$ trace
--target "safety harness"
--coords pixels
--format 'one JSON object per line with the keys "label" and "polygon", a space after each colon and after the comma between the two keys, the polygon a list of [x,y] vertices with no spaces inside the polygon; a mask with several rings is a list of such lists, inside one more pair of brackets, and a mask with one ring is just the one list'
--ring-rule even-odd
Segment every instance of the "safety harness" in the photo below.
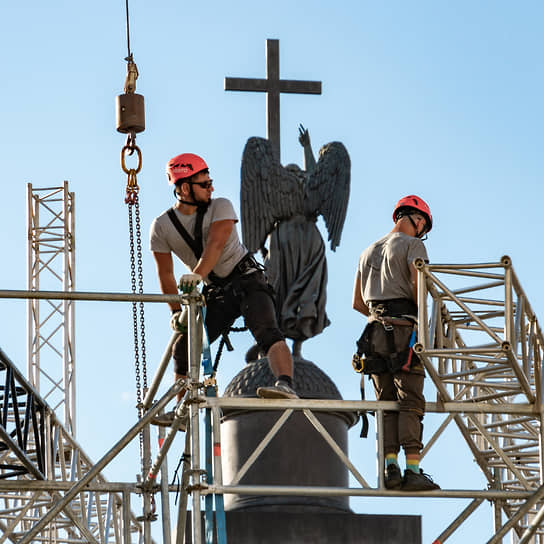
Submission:
{"label": "safety harness", "polygon": [[[369,375],[371,374],[394,373],[401,371],[409,372],[413,362],[417,356],[412,352],[416,336],[417,306],[413,301],[406,299],[391,299],[382,301],[368,302],[371,313],[368,323],[356,343],[357,351],[352,360],[353,367],[356,372]],[[395,330],[397,326],[412,327],[408,345],[398,346],[395,339]],[[366,439],[368,432],[368,419],[365,413],[360,413],[362,420],[362,428],[360,436]],[[361,378],[361,399],[365,400],[364,382]]]}
{"label": "safety harness", "polygon": [[[353,361],[354,368],[357,372],[367,374],[379,374],[389,372],[394,373],[400,370],[409,372],[414,359],[413,348],[416,335],[417,306],[413,301],[406,299],[391,299],[389,300],[370,302],[369,306],[371,313],[368,323],[357,342],[357,353]],[[395,339],[395,326],[407,326],[412,328],[408,346],[397,346]],[[383,335],[381,334],[379,328],[383,329]]]}
{"label": "safety harness", "polygon": [[[235,265],[231,273],[227,276],[223,278],[216,275],[213,271],[207,274],[212,283],[205,286],[203,292],[207,301],[211,297],[221,298],[223,288],[230,283],[237,277],[246,273],[252,270],[262,270],[265,268],[259,263],[248,253]],[[204,216],[209,206],[198,206],[195,224],[195,233],[193,238],[178,219],[174,208],[170,208],[167,212],[168,216],[176,229],[191,249],[197,259],[200,259],[203,251],[203,239],[202,228]],[[221,332],[221,340],[217,355],[213,369],[214,374],[217,369],[221,353],[224,346],[226,346],[228,351],[234,350],[229,338],[229,332],[239,332],[247,330],[247,327],[237,328],[230,327]]]}

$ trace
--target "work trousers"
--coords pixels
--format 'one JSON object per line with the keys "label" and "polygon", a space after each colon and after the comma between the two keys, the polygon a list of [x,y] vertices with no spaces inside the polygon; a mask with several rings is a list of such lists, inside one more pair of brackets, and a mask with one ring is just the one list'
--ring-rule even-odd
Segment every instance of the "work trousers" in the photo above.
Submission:
{"label": "work trousers", "polygon": [[393,374],[388,372],[380,374],[371,374],[377,401],[398,401],[400,405],[400,412],[384,412],[384,448],[385,454],[399,452],[401,445],[407,455],[419,453],[423,446],[422,441],[422,423],[425,407],[425,399],[423,393],[424,375],[419,373],[399,371]]}
{"label": "work trousers", "polygon": [[[278,326],[274,302],[273,291],[262,271],[256,270],[249,274],[236,276],[225,285],[221,286],[212,284],[206,286],[203,292],[206,299],[206,313],[205,324],[210,343],[216,340],[223,332],[228,330],[239,316],[243,316],[246,325],[250,330],[262,351],[266,353],[271,346],[278,341],[285,340],[284,336]],[[188,369],[188,349],[187,334],[182,334],[173,345],[172,352],[176,374],[186,376]]]}

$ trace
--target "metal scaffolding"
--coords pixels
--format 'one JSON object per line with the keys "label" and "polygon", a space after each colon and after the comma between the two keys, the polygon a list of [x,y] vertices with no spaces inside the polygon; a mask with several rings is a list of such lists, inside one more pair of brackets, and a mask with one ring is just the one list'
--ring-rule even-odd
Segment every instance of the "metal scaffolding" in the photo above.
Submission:
{"label": "metal scaffolding", "polygon": [[[494,502],[496,537],[489,542],[498,542],[509,529],[513,529],[521,542],[544,542],[543,451],[542,428],[542,367],[544,340],[535,315],[514,271],[509,257],[505,256],[497,263],[462,265],[427,265],[421,261],[415,264],[419,270],[418,294],[420,343],[413,348],[424,360],[426,369],[435,384],[440,401],[473,405],[480,404],[498,408],[498,412],[452,414],[445,423],[455,422],[491,487],[508,492],[527,491],[531,493],[531,499],[521,500],[515,496]],[[530,405],[531,413],[519,414],[514,411],[522,404]],[[427,313],[427,299],[430,294],[432,302],[431,313]],[[508,520],[503,525],[501,511]]]}
{"label": "metal scaffolding", "polygon": [[[0,351],[0,542],[18,542],[62,497],[65,490],[94,470],[95,465],[87,456],[37,392],[20,373],[4,352]],[[32,542],[63,544],[78,542],[93,543],[129,543],[132,533],[137,535],[137,541],[141,541],[142,528],[130,510],[131,492],[137,492],[136,486],[131,484],[109,484],[101,474],[97,473],[92,486],[81,491],[70,503],[64,506],[59,514]]]}
{"label": "metal scaffolding", "polygon": [[[493,505],[494,533],[487,543],[498,544],[508,534],[515,543],[544,544],[544,507],[542,417],[542,364],[544,339],[536,318],[507,257],[496,263],[461,265],[433,265],[417,262],[419,277],[419,342],[413,347],[422,359],[437,391],[437,402],[427,402],[426,411],[444,419],[427,443],[423,455],[436,445],[438,439],[452,423],[456,425],[489,484],[487,489],[442,489],[424,492],[409,492],[385,489],[383,479],[384,456],[381,441],[384,411],[399,409],[395,402],[316,400],[309,399],[291,400],[220,398],[208,395],[215,385],[201,378],[198,309],[201,295],[129,295],[110,293],[83,293],[0,291],[0,298],[30,298],[143,301],[150,302],[180,301],[189,310],[190,375],[187,382],[178,382],[156,402],[154,398],[170,357],[171,339],[144,401],[145,415],[95,465],[82,467],[71,484],[65,476],[61,486],[47,475],[39,482],[40,466],[36,460],[31,471],[19,453],[12,453],[11,473],[0,480],[0,496],[13,490],[12,484],[18,483],[19,493],[26,492],[28,506],[23,515],[11,505],[0,513],[2,527],[12,527],[47,493],[50,498],[47,506],[34,519],[41,518],[32,527],[11,540],[20,544],[41,541],[35,538],[62,521],[74,533],[62,542],[87,542],[89,527],[81,510],[73,511],[79,497],[88,492],[122,493],[124,507],[131,493],[166,496],[177,489],[168,485],[163,472],[159,486],[156,479],[182,420],[188,415],[184,466],[175,540],[179,544],[185,531],[187,497],[192,497],[191,520],[193,542],[209,542],[213,532],[209,517],[203,532],[199,513],[203,502],[210,505],[209,497],[216,497],[216,510],[224,494],[346,496],[443,498],[468,499],[468,505],[452,519],[435,541],[443,543],[488,499]],[[350,487],[332,487],[243,485],[239,483],[294,411],[301,411],[347,467],[358,485]],[[142,484],[107,483],[98,480],[99,473],[181,389],[187,391],[176,409],[176,419]],[[220,410],[225,409],[278,410],[283,413],[231,480],[223,482],[220,451]],[[375,411],[377,430],[377,472],[369,475],[369,463],[349,460],[315,415],[327,411],[365,411]],[[201,433],[214,444],[213,457],[202,461],[200,442]],[[168,508],[163,506],[163,527],[170,529]],[[132,542],[125,532],[120,540],[94,539],[99,542]],[[150,524],[144,523],[143,542],[150,542]],[[0,425],[0,439],[16,435]],[[199,416],[203,409],[209,414],[204,431]],[[17,470],[21,465],[28,471],[23,484]],[[44,444],[53,444],[52,437],[45,433]],[[175,542],[165,532],[164,542]],[[54,460],[62,463],[63,455],[55,455]],[[8,445],[14,452],[16,445],[13,440]],[[378,481],[374,488],[368,481]],[[127,522],[117,521],[126,528]]]}
{"label": "metal scaffolding", "polygon": [[[63,420],[65,426],[72,436],[76,437],[76,413],[75,354],[74,325],[74,303],[70,300],[55,301],[50,300],[28,299],[28,341],[27,356],[28,378],[32,385]],[[28,214],[28,244],[27,289],[34,291],[57,288],[67,293],[75,289],[74,210],[74,193],[68,191],[68,181],[60,187],[34,188],[30,182],[27,186]]]}

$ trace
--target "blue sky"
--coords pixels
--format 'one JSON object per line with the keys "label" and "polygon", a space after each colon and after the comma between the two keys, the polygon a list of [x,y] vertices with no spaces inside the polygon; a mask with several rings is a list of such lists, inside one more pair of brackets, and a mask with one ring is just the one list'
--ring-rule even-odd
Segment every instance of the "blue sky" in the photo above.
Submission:
{"label": "blue sky", "polygon": [[[364,320],[351,309],[352,282],[359,253],[370,243],[390,230],[393,204],[403,195],[417,193],[429,202],[436,222],[426,246],[433,263],[490,262],[508,254],[537,315],[544,313],[544,293],[541,288],[542,172],[540,131],[543,124],[542,22],[544,7],[541,2],[467,1],[370,2],[365,0],[257,3],[244,0],[183,3],[167,0],[153,3],[131,0],[131,47],[140,72],[136,90],[146,98],[146,131],[137,137],[144,159],[139,177],[144,247],[144,291],[159,292],[153,262],[147,250],[147,230],[153,218],[173,203],[163,170],[169,157],[187,151],[203,155],[209,163],[217,195],[229,197],[239,211],[239,174],[242,149],[249,136],[265,136],[265,99],[261,93],[232,93],[223,91],[224,76],[265,77],[265,39],[279,38],[281,77],[323,81],[322,96],[283,96],[281,102],[282,163],[302,163],[302,150],[296,138],[299,122],[309,128],[315,154],[328,141],[341,140],[353,160],[351,196],[341,244],[335,253],[328,252],[329,282],[327,310],[332,324],[323,334],[303,344],[303,354],[329,373],[346,399],[358,399],[358,380],[349,363]],[[118,161],[124,137],[115,131],[114,99],[124,86],[126,46],[124,1],[40,2],[33,0],[0,4],[0,160],[2,180],[0,227],[5,258],[0,274],[2,289],[26,288],[26,183],[39,187],[58,186],[66,179],[76,196],[76,289],[83,291],[130,291],[127,214],[123,200],[126,181]],[[91,457],[97,460],[135,420],[130,306],[118,303],[78,303],[76,310],[78,440]],[[453,433],[433,449],[422,465],[444,488],[485,487],[459,435]],[[390,501],[379,499],[351,502],[357,512],[423,514],[424,542],[432,541],[467,502],[450,500]],[[2,301],[0,346],[25,370],[26,366],[25,302]],[[170,335],[167,308],[146,305],[148,361],[152,373]],[[486,541],[491,534],[492,512],[488,504],[447,542]],[[221,391],[240,368],[251,339],[247,334],[234,337],[235,353],[224,355],[218,377]],[[350,436],[352,457],[374,477],[374,440],[359,441],[356,430]],[[133,479],[138,469],[137,448],[131,449],[106,471],[110,480]],[[435,391],[429,379],[425,391],[431,400]]]}

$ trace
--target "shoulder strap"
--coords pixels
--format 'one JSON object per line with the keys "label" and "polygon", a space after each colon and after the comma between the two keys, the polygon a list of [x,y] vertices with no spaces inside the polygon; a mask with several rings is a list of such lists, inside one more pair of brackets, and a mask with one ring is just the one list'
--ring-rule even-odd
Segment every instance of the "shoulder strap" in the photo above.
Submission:
{"label": "shoulder strap", "polygon": [[203,251],[202,236],[202,229],[203,217],[206,210],[198,209],[197,214],[195,228],[195,238],[193,239],[177,217],[173,207],[167,211],[167,213],[174,226],[198,259],[201,257]]}

